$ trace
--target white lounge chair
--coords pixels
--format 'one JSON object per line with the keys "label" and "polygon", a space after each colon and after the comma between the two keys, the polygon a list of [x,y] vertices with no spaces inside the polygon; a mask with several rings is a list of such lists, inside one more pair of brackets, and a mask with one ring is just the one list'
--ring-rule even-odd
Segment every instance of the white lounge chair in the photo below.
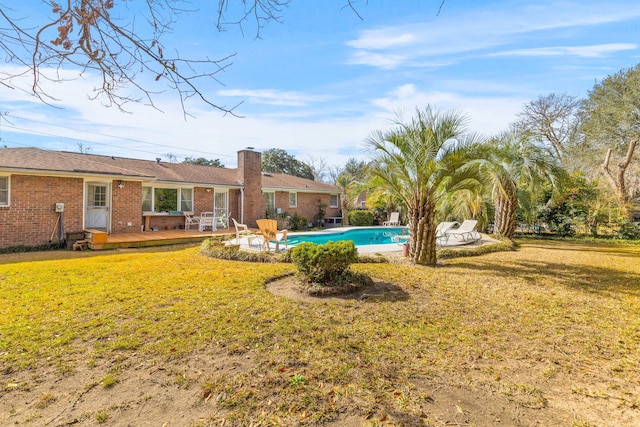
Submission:
{"label": "white lounge chair", "polygon": [[399,216],[399,212],[392,212],[389,217],[389,220],[383,222],[383,226],[399,226],[400,224]]}
{"label": "white lounge chair", "polygon": [[464,220],[462,224],[458,228],[454,229],[449,229],[444,233],[449,237],[455,236],[461,238],[463,242],[470,243],[479,240],[481,237],[480,233],[476,231],[477,220]]}
{"label": "white lounge chair", "polygon": [[454,221],[452,222],[441,222],[437,225],[436,232],[436,245],[445,245],[448,241],[449,235],[448,237],[447,232],[455,225],[460,223]]}

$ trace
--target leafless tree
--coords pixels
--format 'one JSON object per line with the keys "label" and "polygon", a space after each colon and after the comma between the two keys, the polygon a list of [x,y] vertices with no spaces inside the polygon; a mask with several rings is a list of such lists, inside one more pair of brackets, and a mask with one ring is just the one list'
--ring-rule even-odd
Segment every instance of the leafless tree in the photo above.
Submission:
{"label": "leafless tree", "polygon": [[[232,54],[218,59],[204,58],[183,58],[178,51],[168,52],[163,42],[181,15],[194,11],[187,10],[188,3],[171,0],[143,0],[143,11],[135,10],[133,3],[126,0],[60,0],[42,4],[44,8],[50,8],[47,21],[30,24],[16,9],[0,4],[0,51],[4,52],[5,60],[21,70],[0,75],[0,84],[13,89],[22,89],[17,80],[26,75],[30,76],[30,92],[46,103],[55,100],[43,85],[45,81],[63,82],[68,71],[75,70],[78,74],[95,73],[101,77],[101,84],[91,96],[105,100],[107,105],[123,109],[127,103],[144,101],[155,107],[154,98],[165,87],[153,88],[144,83],[142,74],[154,76],[155,81],[163,82],[178,93],[183,111],[186,115],[185,100],[194,97],[223,112],[233,114],[235,106],[219,105],[203,89],[206,80],[218,82],[217,75],[231,65]],[[256,19],[257,35],[266,22],[279,19],[279,15],[291,0],[219,0],[217,26],[220,31],[230,24],[240,25],[249,18]],[[130,95],[131,88],[137,89],[138,95]]]}
{"label": "leafless tree", "polygon": [[[20,9],[25,3],[8,0],[0,0],[0,52],[4,53],[4,61],[14,66],[13,70],[0,74],[0,85],[17,90],[26,90],[47,104],[56,100],[44,83],[48,81],[64,82],[70,74],[79,76],[97,73],[101,80],[90,96],[94,99],[101,99],[107,105],[123,109],[130,102],[145,102],[159,109],[153,98],[168,87],[178,94],[183,113],[188,116],[185,100],[195,98],[224,113],[234,114],[237,105],[222,105],[213,100],[204,88],[207,81],[219,82],[218,75],[230,66],[235,53],[215,59],[182,57],[179,51],[168,48],[164,41],[184,14],[200,12],[189,8],[189,0],[143,0],[136,2],[129,0],[51,0],[42,2],[43,12],[49,12],[41,22],[29,20],[27,14]],[[258,39],[261,29],[271,21],[279,22],[284,11],[293,0],[217,0],[217,16],[214,24],[220,32],[237,25],[244,35],[245,26],[250,26]],[[358,7],[360,3],[368,4],[368,0],[337,0],[362,20]],[[142,74],[153,76],[158,84],[155,88]],[[26,88],[22,80],[28,76],[30,84]],[[13,6],[5,6],[10,1]],[[443,0],[437,14],[444,4]]]}
{"label": "leafless tree", "polygon": [[521,126],[530,132],[538,139],[548,144],[557,158],[561,161],[566,147],[577,135],[579,122],[577,116],[580,100],[571,95],[551,93],[545,96],[541,96],[525,105],[522,112],[518,114],[519,120],[516,126]]}

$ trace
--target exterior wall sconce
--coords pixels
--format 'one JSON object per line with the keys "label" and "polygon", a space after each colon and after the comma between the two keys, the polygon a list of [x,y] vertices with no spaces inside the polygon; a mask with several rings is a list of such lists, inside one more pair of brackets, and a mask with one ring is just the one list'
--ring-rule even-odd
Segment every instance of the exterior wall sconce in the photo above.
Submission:
{"label": "exterior wall sconce", "polygon": [[214,190],[211,188],[206,188],[206,192],[210,193],[210,192]]}
{"label": "exterior wall sconce", "polygon": [[123,180],[119,180],[118,182],[118,186],[120,189],[124,188],[124,182]]}

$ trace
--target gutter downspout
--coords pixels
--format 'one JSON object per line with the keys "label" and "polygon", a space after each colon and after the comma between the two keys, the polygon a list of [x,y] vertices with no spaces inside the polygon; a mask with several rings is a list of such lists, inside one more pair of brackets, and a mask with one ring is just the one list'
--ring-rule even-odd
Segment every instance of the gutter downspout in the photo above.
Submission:
{"label": "gutter downspout", "polygon": [[240,217],[240,221],[243,225],[244,223],[244,187],[242,187],[240,188],[241,194],[241,198]]}

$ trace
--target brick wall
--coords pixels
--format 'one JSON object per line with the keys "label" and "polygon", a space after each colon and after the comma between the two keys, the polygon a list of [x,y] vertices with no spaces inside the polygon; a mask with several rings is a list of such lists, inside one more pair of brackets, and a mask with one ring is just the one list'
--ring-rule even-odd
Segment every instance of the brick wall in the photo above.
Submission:
{"label": "brick wall", "polygon": [[[241,207],[241,194],[240,190],[229,190],[229,209],[230,217],[236,219],[236,221],[241,222],[241,217],[240,219],[241,211],[240,213]],[[233,228],[233,223],[230,221],[229,225]]]}
{"label": "brick wall", "polygon": [[194,214],[197,216],[204,212],[209,212],[213,211],[214,197],[214,191],[207,192],[206,189],[208,188],[212,189],[214,187],[194,187]]}
{"label": "brick wall", "polygon": [[289,207],[289,191],[276,191],[275,196],[276,209],[278,208],[292,216],[297,214],[307,219],[307,222],[313,222],[315,216],[318,212],[319,198],[325,206],[325,217],[335,217],[339,216],[340,208],[329,208],[330,202],[329,195],[325,194],[311,193],[307,193],[297,192],[297,207]]}
{"label": "brick wall", "polygon": [[76,232],[82,230],[83,207],[83,180],[79,178],[45,177],[20,175],[11,175],[10,180],[11,191],[9,207],[0,207],[0,247],[21,246],[35,246],[51,242],[55,243],[59,241],[59,224],[55,225],[59,216],[55,211],[55,203],[61,202],[65,204],[63,219],[64,232]]}
{"label": "brick wall", "polygon": [[119,180],[112,181],[111,216],[111,233],[115,234],[120,233],[140,232],[142,223],[141,202],[142,204],[142,183],[138,182],[123,181],[121,189],[119,185]]}
{"label": "brick wall", "polygon": [[262,193],[261,153],[249,150],[242,150],[238,152],[238,179],[244,182],[244,223],[251,227],[257,227],[256,220],[265,217],[266,203]]}

